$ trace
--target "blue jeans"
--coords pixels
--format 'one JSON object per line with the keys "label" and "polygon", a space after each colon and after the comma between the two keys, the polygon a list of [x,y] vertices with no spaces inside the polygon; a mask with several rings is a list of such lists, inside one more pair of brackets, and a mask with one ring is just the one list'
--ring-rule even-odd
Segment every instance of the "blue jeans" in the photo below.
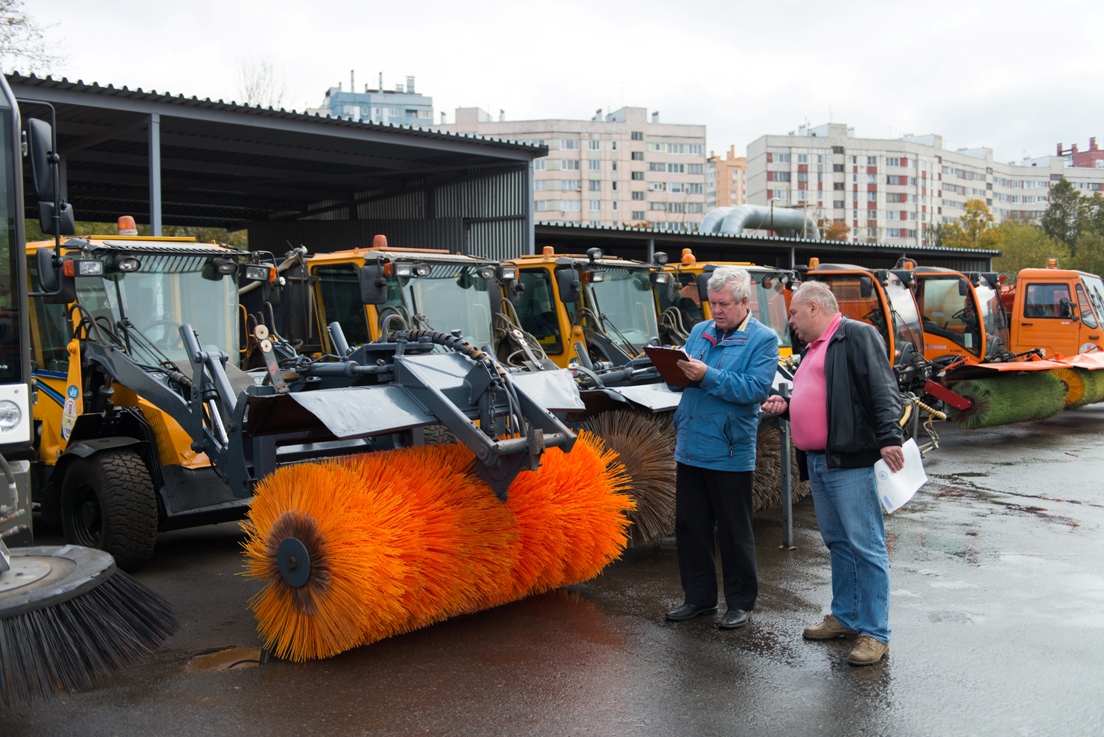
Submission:
{"label": "blue jeans", "polygon": [[811,489],[821,536],[830,553],[832,580],[832,614],[842,626],[885,643],[889,643],[889,568],[882,511],[876,489],[873,468],[828,469],[824,453],[807,453]]}

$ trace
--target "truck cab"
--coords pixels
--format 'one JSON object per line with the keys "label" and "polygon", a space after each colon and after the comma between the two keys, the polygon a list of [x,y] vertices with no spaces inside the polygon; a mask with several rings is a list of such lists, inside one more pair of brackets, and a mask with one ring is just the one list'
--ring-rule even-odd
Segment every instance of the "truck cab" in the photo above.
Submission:
{"label": "truck cab", "polygon": [[1040,269],[1024,269],[1019,272],[1012,294],[1010,314],[1010,351],[1020,353],[1038,349],[1045,357],[1070,356],[1104,349],[1104,284],[1099,276],[1080,271],[1059,269],[1053,261],[1051,267]]}

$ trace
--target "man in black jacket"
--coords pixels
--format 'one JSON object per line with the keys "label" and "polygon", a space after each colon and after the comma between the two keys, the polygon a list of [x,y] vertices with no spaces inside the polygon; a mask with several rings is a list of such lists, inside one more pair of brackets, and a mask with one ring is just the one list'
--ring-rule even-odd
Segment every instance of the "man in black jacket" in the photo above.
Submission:
{"label": "man in black jacket", "polygon": [[793,443],[803,455],[803,478],[809,477],[820,531],[830,553],[833,589],[831,611],[820,624],[804,629],[805,639],[826,640],[843,637],[858,638],[847,662],[858,667],[878,663],[889,649],[889,568],[881,506],[875,484],[873,464],[883,458],[894,473],[903,468],[902,433],[898,420],[903,412],[900,396],[887,356],[885,345],[875,327],[840,316],[836,299],[827,285],[819,282],[805,282],[792,294],[789,325],[807,346],[794,380],[794,391],[789,401],[773,395],[761,406],[764,411],[776,415],[787,413],[792,424]]}

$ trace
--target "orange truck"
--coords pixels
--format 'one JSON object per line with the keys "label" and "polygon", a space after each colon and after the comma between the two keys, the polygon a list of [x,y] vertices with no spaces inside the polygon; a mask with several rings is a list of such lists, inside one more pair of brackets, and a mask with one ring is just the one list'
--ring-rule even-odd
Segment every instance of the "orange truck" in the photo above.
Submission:
{"label": "orange truck", "polygon": [[1016,354],[1037,351],[1042,357],[1068,356],[1104,350],[1104,283],[1099,276],[1077,270],[1059,269],[1056,260],[1050,259],[1046,268],[1025,269],[1020,271],[1014,286],[1002,288],[1001,297],[1009,316],[1009,350]]}

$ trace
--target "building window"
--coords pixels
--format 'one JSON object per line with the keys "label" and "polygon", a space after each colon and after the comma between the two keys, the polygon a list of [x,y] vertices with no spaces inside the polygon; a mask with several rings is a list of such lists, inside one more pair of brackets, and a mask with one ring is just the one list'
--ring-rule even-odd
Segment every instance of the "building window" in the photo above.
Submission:
{"label": "building window", "polygon": [[588,150],[592,151],[596,151],[600,150],[600,141],[596,139],[591,139],[593,140],[588,140]]}
{"label": "building window", "polygon": [[639,131],[631,131],[631,140],[641,141],[644,140],[644,136],[643,132]]}
{"label": "building window", "polygon": [[616,199],[611,202],[612,212],[617,212],[619,208],[619,203]]}
{"label": "building window", "polygon": [[845,166],[842,164],[833,164],[833,173],[841,173],[845,172]]}
{"label": "building window", "polygon": [[649,171],[666,172],[666,163],[649,162]]}
{"label": "building window", "polygon": [[618,191],[618,182],[616,181],[612,181],[611,183],[613,192],[614,191]]}
{"label": "building window", "polygon": [[642,221],[646,219],[646,215],[645,211],[632,211],[632,220],[637,221]]}
{"label": "building window", "polygon": [[680,194],[685,192],[685,184],[681,182],[671,182],[668,186],[668,191],[672,193],[678,193]]}
{"label": "building window", "polygon": [[644,179],[644,172],[640,171],[631,172],[631,179],[641,181]]}
{"label": "building window", "polygon": [[588,162],[588,167],[589,171],[601,171],[601,161],[597,159],[590,159]]}
{"label": "building window", "polygon": [[576,200],[566,200],[561,202],[561,208],[563,212],[581,212],[581,202]]}
{"label": "building window", "polygon": [[688,183],[687,186],[687,192],[690,194],[702,194],[703,191],[701,183]]}
{"label": "building window", "polygon": [[845,191],[845,183],[841,182],[834,182],[833,185],[833,191]]}
{"label": "building window", "polygon": [[666,167],[668,173],[685,173],[685,164],[677,164],[669,163]]}
{"label": "building window", "polygon": [[[687,164],[687,174],[703,174],[703,164]],[[734,172],[734,179],[737,173],[738,172]]]}
{"label": "building window", "polygon": [[594,211],[601,211],[601,199],[589,199],[589,210]]}
{"label": "building window", "polygon": [[842,146],[833,146],[832,149],[832,153],[835,154],[843,154],[844,152],[844,147]]}
{"label": "building window", "polygon": [[589,180],[589,191],[593,192],[597,191],[601,191],[601,180]]}
{"label": "building window", "polygon": [[798,154],[798,158],[797,163],[800,164],[808,164],[808,154]]}
{"label": "building window", "polygon": [[631,194],[631,200],[639,200],[641,201],[645,199],[645,193],[642,191],[633,191]]}
{"label": "building window", "polygon": [[876,166],[877,162],[877,157],[875,156],[868,156],[867,159],[867,165],[870,166]]}
{"label": "building window", "polygon": [[577,139],[561,139],[561,146],[560,146],[562,150],[580,150],[580,141]]}
{"label": "building window", "polygon": [[644,153],[639,151],[631,152],[631,159],[637,161],[644,161]]}
{"label": "building window", "polygon": [[581,188],[581,182],[578,180],[561,180],[561,191],[579,191]]}
{"label": "building window", "polygon": [[686,153],[693,155],[704,155],[704,146],[701,144],[687,144],[687,149]]}
{"label": "building window", "polygon": [[567,171],[579,171],[581,168],[579,160],[568,160],[564,159],[566,160],[561,160],[561,169]]}
{"label": "building window", "polygon": [[841,200],[833,201],[833,208],[841,210],[845,208],[845,202]]}
{"label": "building window", "polygon": [[533,161],[534,167],[534,171],[545,171],[547,168],[547,159],[538,159]]}

